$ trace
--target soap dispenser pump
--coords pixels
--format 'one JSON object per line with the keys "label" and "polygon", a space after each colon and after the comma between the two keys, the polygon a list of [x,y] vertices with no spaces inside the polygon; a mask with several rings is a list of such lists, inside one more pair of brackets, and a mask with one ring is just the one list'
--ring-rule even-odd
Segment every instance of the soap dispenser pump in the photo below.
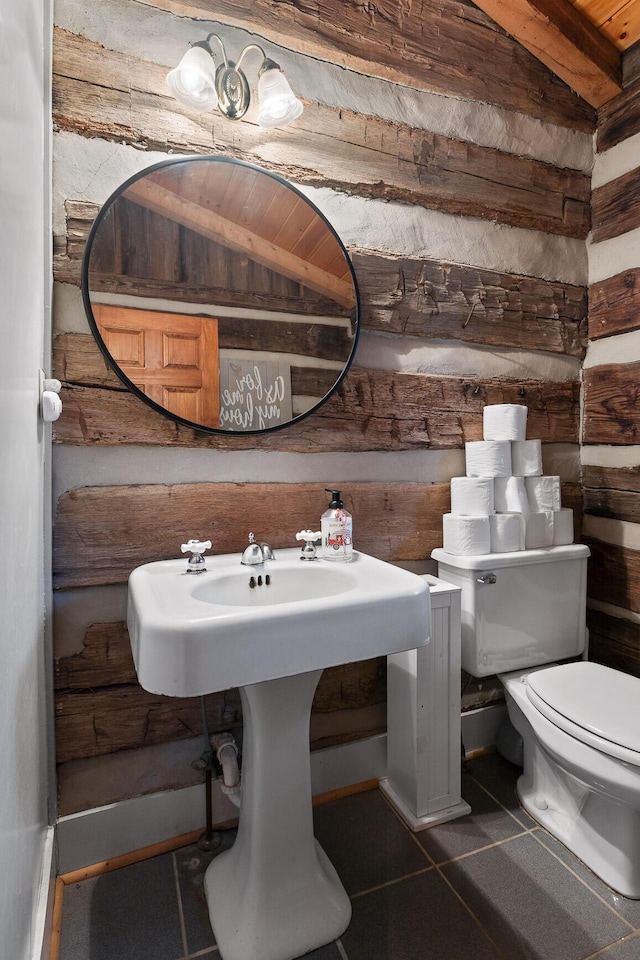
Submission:
{"label": "soap dispenser pump", "polygon": [[327,510],[322,514],[321,521],[322,545],[322,556],[325,560],[347,562],[352,561],[353,555],[352,526],[352,515],[345,509],[340,490],[325,488],[331,495],[331,501]]}

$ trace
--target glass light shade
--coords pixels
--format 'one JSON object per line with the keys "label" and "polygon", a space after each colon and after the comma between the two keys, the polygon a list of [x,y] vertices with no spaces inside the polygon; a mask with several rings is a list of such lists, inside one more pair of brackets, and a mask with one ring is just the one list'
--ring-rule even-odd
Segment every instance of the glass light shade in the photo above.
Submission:
{"label": "glass light shade", "polygon": [[215,64],[212,56],[204,47],[194,46],[185,52],[178,66],[167,75],[167,83],[172,94],[179,102],[193,110],[201,112],[215,109],[218,103],[218,98],[215,86]]}
{"label": "glass light shade", "polygon": [[258,86],[259,107],[258,112],[258,124],[263,128],[282,127],[290,123],[301,115],[303,111],[303,103],[294,95],[286,78],[280,69],[274,67],[266,70],[259,75]]}

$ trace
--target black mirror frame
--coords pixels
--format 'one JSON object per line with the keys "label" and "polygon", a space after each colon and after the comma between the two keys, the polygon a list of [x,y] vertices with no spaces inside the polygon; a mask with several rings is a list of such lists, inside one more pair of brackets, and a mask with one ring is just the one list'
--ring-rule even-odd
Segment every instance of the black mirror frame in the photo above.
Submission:
{"label": "black mirror frame", "polygon": [[[257,165],[230,157],[205,155],[164,160],[145,168],[129,178],[112,193],[102,206],[89,232],[83,256],[81,272],[81,289],[85,312],[93,335],[108,365],[128,389],[148,406],[177,423],[200,432],[228,437],[259,435],[281,430],[298,423],[317,411],[337,390],[351,367],[359,339],[361,306],[358,283],[351,259],[341,239],[332,225],[314,203],[300,190],[282,177]],[[283,423],[254,430],[226,430],[207,426],[190,421],[168,410],[148,397],[125,375],[111,355],[102,337],[93,313],[88,282],[89,268],[93,240],[111,206],[134,182],[151,173],[168,166],[194,162],[217,162],[237,164],[266,175],[292,191],[307,203],[324,223],[335,239],[342,251],[352,279],[355,297],[354,341],[351,351],[342,371],[329,391],[313,406]]]}

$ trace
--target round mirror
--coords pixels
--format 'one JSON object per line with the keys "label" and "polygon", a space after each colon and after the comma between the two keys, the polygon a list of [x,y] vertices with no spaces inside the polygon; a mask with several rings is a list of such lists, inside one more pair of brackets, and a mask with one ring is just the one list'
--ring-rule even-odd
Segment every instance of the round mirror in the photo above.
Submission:
{"label": "round mirror", "polygon": [[153,408],[184,424],[203,431],[255,433],[281,428],[313,412],[336,390],[352,361],[358,337],[359,299],[354,271],[343,244],[320,211],[295,188],[277,176],[251,164],[227,158],[200,157],[166,161],[146,169],[122,185],[106,202],[91,229],[83,261],[82,290],[90,325],[103,354],[123,382]]}

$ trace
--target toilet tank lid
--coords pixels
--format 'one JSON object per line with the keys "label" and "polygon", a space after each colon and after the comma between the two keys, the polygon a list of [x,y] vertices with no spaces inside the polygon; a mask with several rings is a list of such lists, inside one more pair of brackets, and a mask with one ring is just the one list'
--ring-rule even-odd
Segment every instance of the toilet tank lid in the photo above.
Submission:
{"label": "toilet tank lid", "polygon": [[493,553],[471,556],[460,556],[448,553],[442,548],[436,548],[432,550],[431,557],[439,563],[455,569],[466,570],[479,570],[496,569],[536,563],[556,562],[571,559],[586,558],[590,556],[590,549],[585,544],[572,544],[568,545],[518,551],[507,553]]}
{"label": "toilet tank lid", "polygon": [[527,686],[557,714],[601,740],[640,754],[640,679],[596,663],[580,661],[531,672],[527,677]]}

